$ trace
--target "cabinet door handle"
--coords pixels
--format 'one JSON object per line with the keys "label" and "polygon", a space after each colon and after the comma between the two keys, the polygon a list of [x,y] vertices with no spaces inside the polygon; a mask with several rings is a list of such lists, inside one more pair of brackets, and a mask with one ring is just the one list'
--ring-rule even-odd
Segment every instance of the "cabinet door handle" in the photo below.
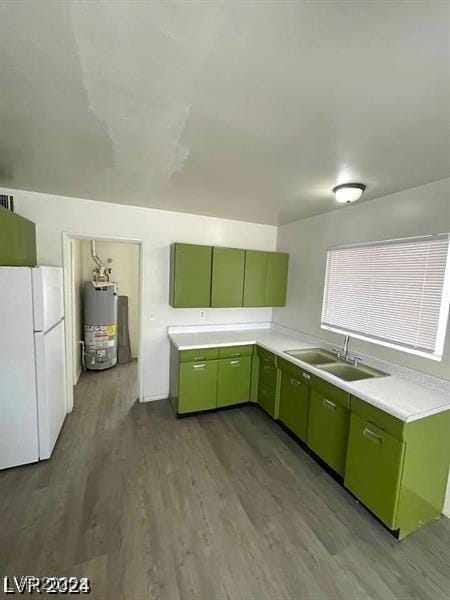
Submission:
{"label": "cabinet door handle", "polygon": [[336,404],[325,398],[322,402],[323,406],[332,410],[335,410],[336,408]]}
{"label": "cabinet door handle", "polygon": [[292,383],[290,384],[297,385],[301,385],[301,381],[298,380],[292,377],[290,381]]}
{"label": "cabinet door handle", "polygon": [[380,445],[382,444],[382,437],[368,428],[366,426],[363,431],[363,435],[367,438],[375,442]]}
{"label": "cabinet door handle", "polygon": [[240,364],[240,361],[238,360],[231,360],[230,363],[232,365]]}
{"label": "cabinet door handle", "polygon": [[305,373],[303,373],[303,378],[307,380],[311,380],[309,379],[311,378],[309,374]]}
{"label": "cabinet door handle", "polygon": [[194,365],[194,369],[202,369],[207,365],[203,364],[196,364],[198,365]]}
{"label": "cabinet door handle", "polygon": [[266,363],[270,363],[271,362],[270,359],[269,359],[265,357],[264,359],[263,357],[263,361]]}
{"label": "cabinet door handle", "polygon": [[271,368],[271,366],[269,365],[264,365],[264,369],[266,370],[270,370]]}
{"label": "cabinet door handle", "polygon": [[204,356],[197,356],[199,357],[194,357],[194,360],[205,360],[206,357]]}

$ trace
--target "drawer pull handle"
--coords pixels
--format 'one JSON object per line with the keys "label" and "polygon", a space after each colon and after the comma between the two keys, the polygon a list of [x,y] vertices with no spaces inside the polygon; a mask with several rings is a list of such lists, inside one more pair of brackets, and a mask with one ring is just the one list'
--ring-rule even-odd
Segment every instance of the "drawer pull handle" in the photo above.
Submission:
{"label": "drawer pull handle", "polygon": [[240,357],[241,355],[241,353],[235,353],[231,354],[231,357]]}
{"label": "drawer pull handle", "polygon": [[193,360],[204,360],[207,358],[204,356],[198,356],[193,358],[195,359]]}
{"label": "drawer pull handle", "polygon": [[366,421],[370,423],[376,427],[384,431],[384,427],[378,424],[375,420],[370,417],[366,417]]}
{"label": "drawer pull handle", "polygon": [[264,357],[263,360],[265,363],[271,363],[271,360],[268,358]]}
{"label": "drawer pull handle", "polygon": [[240,364],[240,361],[238,360],[231,360],[230,363],[232,365]]}
{"label": "drawer pull handle", "polygon": [[207,365],[203,364],[196,364],[198,365],[194,365],[194,369],[201,369],[205,367]]}
{"label": "drawer pull handle", "polygon": [[264,365],[264,369],[266,370],[270,370],[271,368],[271,366],[269,365]]}
{"label": "drawer pull handle", "polygon": [[291,384],[296,385],[301,385],[301,381],[298,380],[292,377],[290,381],[291,381]]}
{"label": "drawer pull handle", "polygon": [[325,398],[322,403],[324,407],[326,407],[332,410],[335,410],[336,408],[336,404]]}
{"label": "drawer pull handle", "polygon": [[309,374],[305,373],[303,373],[303,375],[304,379],[309,380],[311,379],[309,378],[311,378]]}
{"label": "drawer pull handle", "polygon": [[375,442],[380,445],[382,444],[382,437],[368,428],[363,429],[363,435],[367,438]]}

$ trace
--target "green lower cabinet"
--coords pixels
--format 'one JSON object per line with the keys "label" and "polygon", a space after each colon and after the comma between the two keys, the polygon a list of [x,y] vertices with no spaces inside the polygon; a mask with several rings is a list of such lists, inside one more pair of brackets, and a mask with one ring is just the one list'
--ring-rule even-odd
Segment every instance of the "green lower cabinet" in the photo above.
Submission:
{"label": "green lower cabinet", "polygon": [[311,388],[310,396],[307,441],[308,446],[328,465],[335,471],[342,476],[344,476],[347,447],[350,413],[348,409],[337,402],[329,399],[323,394]]}
{"label": "green lower cabinet", "polygon": [[285,372],[281,372],[281,378],[279,412],[279,420],[302,440],[306,442],[308,422],[309,402],[310,389],[300,377],[294,377]]}
{"label": "green lower cabinet", "polygon": [[180,363],[179,368],[178,407],[178,413],[181,414],[212,409],[216,408],[217,402],[217,384],[218,364],[218,360],[208,360],[203,362],[188,362]]}
{"label": "green lower cabinet", "polygon": [[393,437],[388,433],[368,422],[356,414],[352,414],[350,427],[345,475],[345,486],[379,518],[388,527],[393,530],[397,528],[396,520],[405,450],[405,443]]}
{"label": "green lower cabinet", "polygon": [[357,398],[351,397],[352,413],[344,485],[391,530],[398,532],[398,538],[402,539],[429,521],[441,517],[446,493],[450,458],[450,410],[410,422],[404,422]]}
{"label": "green lower cabinet", "polygon": [[267,358],[260,358],[258,392],[258,404],[274,418],[276,417],[277,399],[277,387],[278,371],[276,365]]}
{"label": "green lower cabinet", "polygon": [[245,357],[226,359],[222,359],[218,361],[217,396],[217,408],[248,402],[250,398],[250,386],[252,359],[250,355]]}

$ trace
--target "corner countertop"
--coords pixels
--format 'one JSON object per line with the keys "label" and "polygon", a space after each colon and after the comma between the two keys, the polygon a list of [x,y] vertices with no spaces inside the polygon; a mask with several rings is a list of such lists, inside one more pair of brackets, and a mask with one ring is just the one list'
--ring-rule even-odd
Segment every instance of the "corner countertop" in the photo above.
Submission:
{"label": "corner countertop", "polygon": [[311,347],[311,342],[307,342],[301,335],[287,335],[268,328],[263,329],[256,329],[198,332],[169,333],[169,338],[178,350],[184,350],[211,347],[219,347],[250,344],[256,344],[292,363],[314,374],[357,397],[406,422],[410,422],[442,412],[450,409],[450,396],[441,393],[397,376],[391,375],[384,377],[348,382],[342,380],[331,374],[321,370],[285,353],[286,350],[300,349]]}

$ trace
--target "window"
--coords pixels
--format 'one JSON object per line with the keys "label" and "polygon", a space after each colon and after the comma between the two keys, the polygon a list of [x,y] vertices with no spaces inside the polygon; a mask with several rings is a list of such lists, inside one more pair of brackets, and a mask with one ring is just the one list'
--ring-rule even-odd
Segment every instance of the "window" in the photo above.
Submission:
{"label": "window", "polygon": [[450,288],[449,233],[418,238],[410,238],[340,247],[328,250],[321,326],[323,328],[437,360],[441,361],[449,312]]}

